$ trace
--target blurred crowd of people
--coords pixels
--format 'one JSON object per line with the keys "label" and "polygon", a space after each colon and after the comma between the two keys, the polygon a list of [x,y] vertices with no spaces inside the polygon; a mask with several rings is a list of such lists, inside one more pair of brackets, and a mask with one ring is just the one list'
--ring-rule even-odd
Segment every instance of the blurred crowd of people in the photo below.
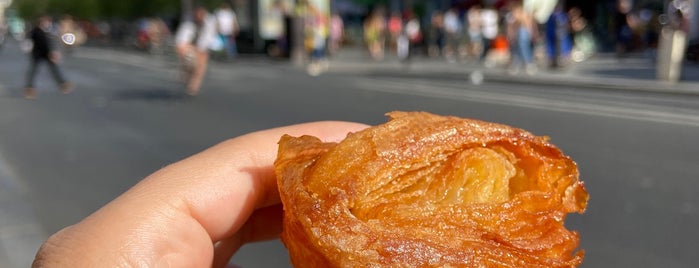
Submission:
{"label": "blurred crowd of people", "polygon": [[[611,50],[619,57],[641,50],[654,51],[658,47],[662,27],[671,27],[679,31],[689,31],[687,17],[691,16],[687,0],[671,0],[663,10],[634,7],[632,0],[617,0],[607,13],[608,29],[599,32],[600,25],[587,22],[590,16],[577,7],[565,5],[566,1],[560,1],[545,12],[541,6],[527,6],[525,1],[508,1],[503,5],[456,5],[450,8],[417,12],[411,8],[399,11],[381,6],[372,9],[361,18],[359,38],[372,60],[381,61],[388,54],[407,62],[416,56],[442,58],[449,62],[464,61],[479,62],[490,68],[507,68],[510,72],[532,74],[543,68],[559,68],[574,62],[584,61],[599,50],[609,40],[600,40],[609,36],[613,43]],[[78,21],[69,15],[62,16],[55,23],[51,22],[46,31],[68,55],[85,42],[126,45],[155,54],[162,54],[169,49],[177,54],[183,65],[189,69],[184,79],[189,95],[197,95],[211,54],[220,59],[232,59],[238,56],[240,27],[236,11],[225,1],[213,10],[200,6],[192,9],[192,16],[152,17],[129,21],[120,20],[102,21]],[[327,57],[337,54],[348,41],[348,26],[342,14],[328,6],[320,7],[312,1],[299,1],[295,7],[287,6],[286,1],[276,0],[270,2],[269,10],[260,16],[274,17],[279,32],[271,39],[274,48],[266,52],[273,56],[290,56],[293,46],[302,47],[310,74],[317,75],[327,68]],[[291,37],[294,20],[300,21],[301,29],[296,36]],[[11,32],[8,23],[0,22],[0,34]],[[294,44],[291,39],[303,40]]]}
{"label": "blurred crowd of people", "polygon": [[[577,7],[567,7],[562,0],[545,20],[537,17],[538,7],[523,6],[522,1],[508,1],[503,6],[474,4],[466,8],[462,5],[442,10],[433,10],[426,14],[417,12],[411,8],[398,11],[379,6],[362,18],[361,36],[369,54],[373,59],[380,60],[388,53],[396,54],[402,59],[408,59],[410,55],[420,54],[432,57],[443,57],[449,61],[477,59],[491,66],[506,64],[525,65],[547,61],[547,65],[554,67],[562,65],[569,61],[582,61],[597,51],[607,34],[616,44],[613,49],[621,56],[628,52],[657,47],[661,26],[675,23],[676,28],[685,29],[689,27],[687,19],[688,13],[687,0],[671,0],[666,8],[668,14],[662,14],[662,10],[634,7],[632,0],[618,0],[608,15],[609,29],[599,29],[599,21],[594,25],[588,22],[590,16]],[[70,47],[78,46],[89,40],[95,42],[127,44],[141,50],[160,54],[169,40],[174,40],[174,33],[180,25],[180,17],[158,17],[142,18],[135,21],[112,20],[108,21],[76,21],[66,15],[58,23],[62,32],[73,32],[76,38]],[[300,15],[304,22],[303,40],[310,59],[336,54],[347,39],[343,14],[336,11],[328,12],[313,6],[312,1],[302,1],[307,7],[304,13],[284,5],[285,1],[276,0],[266,16],[277,16],[282,24],[291,22],[287,18]],[[241,28],[235,23],[236,15],[230,6],[207,11],[221,23],[218,27],[220,38],[212,43],[211,50],[223,52],[228,58],[237,55],[236,37]],[[275,52],[268,54],[288,56],[291,44],[287,33],[279,32],[285,35],[274,38]],[[290,25],[280,25],[286,30]]]}
{"label": "blurred crowd of people", "polygon": [[394,12],[387,16],[383,9],[377,9],[368,16],[364,24],[364,39],[369,53],[374,60],[381,60],[386,52],[394,53],[402,59],[406,59],[415,54],[421,53],[431,57],[442,57],[451,62],[459,60],[481,60],[487,67],[508,66],[514,71],[525,70],[530,73],[536,71],[536,61],[548,61],[548,66],[557,67],[572,59],[582,60],[596,51],[596,42],[588,24],[578,8],[564,10],[562,5],[557,6],[547,21],[540,23],[535,20],[532,10],[525,8],[520,1],[511,3],[498,9],[491,6],[474,5],[464,11],[451,8],[443,11],[437,10],[430,14],[429,20],[424,26],[412,11]]}
{"label": "blurred crowd of people", "polygon": [[598,52],[609,41],[599,33],[608,32],[616,55],[621,58],[632,52],[645,51],[653,53],[657,46],[662,27],[670,27],[688,32],[687,18],[690,11],[685,0],[671,0],[666,15],[662,10],[634,7],[632,0],[619,0],[610,8],[605,30],[599,31],[600,25],[592,25],[579,7],[565,5],[565,1],[560,1],[542,19],[540,6],[523,6],[522,1],[511,1],[501,6],[475,4],[467,8],[458,6],[429,13],[427,18],[417,18],[412,9],[401,12],[386,12],[384,8],[377,8],[367,16],[363,25],[364,41],[369,55],[376,60],[382,60],[386,53],[393,53],[403,60],[416,53],[435,58],[442,57],[450,62],[471,60],[480,61],[487,67],[503,66],[516,73],[522,71],[532,74],[540,67],[558,68],[574,62],[581,62]]}

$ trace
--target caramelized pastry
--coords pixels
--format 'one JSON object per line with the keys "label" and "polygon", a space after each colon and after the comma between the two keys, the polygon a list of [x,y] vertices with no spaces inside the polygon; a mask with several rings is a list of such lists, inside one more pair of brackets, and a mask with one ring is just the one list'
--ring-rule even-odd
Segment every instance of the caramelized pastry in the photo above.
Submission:
{"label": "caramelized pastry", "polygon": [[504,125],[468,119],[435,115],[423,112],[391,112],[389,122],[350,134],[340,143],[325,143],[312,136],[281,137],[275,168],[280,193],[284,208],[284,228],[281,239],[289,251],[292,264],[297,267],[572,267],[582,263],[584,252],[578,249],[579,234],[565,228],[564,221],[568,213],[584,213],[589,197],[578,175],[577,164],[546,139],[520,129]]}

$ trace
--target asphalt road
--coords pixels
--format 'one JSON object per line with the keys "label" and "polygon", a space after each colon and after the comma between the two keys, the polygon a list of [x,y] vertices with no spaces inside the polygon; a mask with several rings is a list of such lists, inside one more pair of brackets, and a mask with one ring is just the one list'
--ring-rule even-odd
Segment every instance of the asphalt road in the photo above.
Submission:
{"label": "asphalt road", "polygon": [[[385,121],[384,113],[394,110],[420,110],[505,123],[547,136],[577,163],[591,197],[587,214],[568,216],[566,226],[581,232],[581,248],[587,253],[583,267],[690,267],[699,262],[695,252],[699,244],[699,146],[696,141],[699,131],[699,96],[555,86],[551,87],[511,83],[486,83],[476,86],[459,79],[411,78],[403,75],[332,72],[314,78],[285,63],[261,58],[243,58],[233,63],[213,63],[201,96],[187,99],[177,78],[173,58],[91,49],[79,50],[62,64],[65,74],[78,85],[74,94],[60,95],[45,68],[38,76],[38,99],[29,102],[20,96],[27,60],[14,46],[7,46],[0,54],[0,187],[0,264],[24,266],[45,236],[78,221],[157,169],[226,139],[257,130],[295,123],[320,120],[345,120],[377,124]],[[244,267],[288,267],[288,257],[282,243],[274,241],[245,246],[232,261]]]}

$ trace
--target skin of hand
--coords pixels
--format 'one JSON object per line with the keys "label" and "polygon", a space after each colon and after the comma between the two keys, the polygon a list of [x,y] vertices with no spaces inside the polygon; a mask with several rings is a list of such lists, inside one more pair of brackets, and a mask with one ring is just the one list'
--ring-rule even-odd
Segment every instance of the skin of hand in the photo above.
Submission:
{"label": "skin of hand", "polygon": [[255,132],[225,141],[204,151],[166,167],[152,174],[106,205],[76,224],[68,227],[51,236],[40,248],[33,263],[33,267],[224,267],[235,252],[245,243],[278,238],[281,232],[283,212],[273,170],[273,163],[276,157],[278,140],[285,133],[293,136],[314,135],[325,141],[341,141],[348,133],[367,128],[362,124],[346,122],[327,121],[302,124]]}

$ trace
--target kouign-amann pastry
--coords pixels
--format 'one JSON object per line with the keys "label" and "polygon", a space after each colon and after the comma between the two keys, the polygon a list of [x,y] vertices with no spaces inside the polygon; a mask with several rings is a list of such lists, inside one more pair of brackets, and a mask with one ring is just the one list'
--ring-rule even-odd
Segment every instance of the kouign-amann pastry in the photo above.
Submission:
{"label": "kouign-amann pastry", "polygon": [[340,143],[325,143],[312,136],[281,137],[275,169],[284,210],[283,242],[288,248],[292,264],[298,267],[573,267],[582,263],[584,252],[578,249],[579,234],[565,228],[564,221],[568,213],[584,213],[589,196],[578,176],[577,164],[546,139],[520,129],[504,125],[468,119],[435,115],[423,112],[392,112],[388,123],[350,134]]}

